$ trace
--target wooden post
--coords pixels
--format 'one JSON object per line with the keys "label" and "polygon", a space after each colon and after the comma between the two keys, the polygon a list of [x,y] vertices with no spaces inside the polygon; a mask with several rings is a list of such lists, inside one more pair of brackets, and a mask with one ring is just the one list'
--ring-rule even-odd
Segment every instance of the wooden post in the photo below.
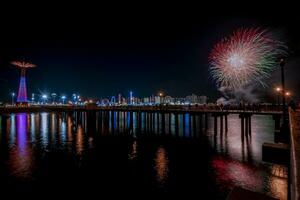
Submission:
{"label": "wooden post", "polygon": [[171,119],[172,115],[173,114],[169,113],[169,135],[173,134],[170,132],[172,132],[171,129]]}
{"label": "wooden post", "polygon": [[240,115],[241,121],[241,131],[242,141],[244,138],[244,115]]}
{"label": "wooden post", "polygon": [[208,129],[208,113],[205,113],[205,131],[209,130]]}
{"label": "wooden post", "polygon": [[222,135],[223,131],[223,114],[221,114],[220,119],[220,132]]}
{"label": "wooden post", "polygon": [[216,137],[217,133],[217,116],[216,115],[212,116],[214,117],[214,134]]}
{"label": "wooden post", "polygon": [[196,136],[196,115],[194,115],[192,116],[193,120],[193,132],[194,134],[192,135]]}
{"label": "wooden post", "polygon": [[227,114],[225,114],[225,131],[228,132],[228,125]]}
{"label": "wooden post", "polygon": [[162,112],[161,114],[162,118],[162,134],[165,134],[165,113]]}
{"label": "wooden post", "polygon": [[182,114],[183,118],[183,136],[185,136],[186,122],[185,117],[185,113]]}
{"label": "wooden post", "polygon": [[251,126],[251,114],[249,117],[249,131],[248,129],[249,133],[250,137],[251,135],[251,130],[252,132],[251,128],[252,124]]}
{"label": "wooden post", "polygon": [[177,137],[179,134],[179,126],[178,115],[176,112],[175,117],[175,131]]}

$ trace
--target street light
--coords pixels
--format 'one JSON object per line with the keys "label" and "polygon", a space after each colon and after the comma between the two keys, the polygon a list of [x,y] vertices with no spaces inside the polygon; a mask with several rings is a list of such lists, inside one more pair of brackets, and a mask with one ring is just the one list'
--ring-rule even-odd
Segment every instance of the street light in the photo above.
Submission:
{"label": "street light", "polygon": [[13,93],[15,92],[11,93],[11,99],[12,97],[11,101],[11,105],[15,104],[14,103],[14,101],[15,93]]}
{"label": "street light", "polygon": [[64,104],[66,103],[64,103],[66,99],[66,98],[67,97],[63,95],[61,98],[63,103]]}
{"label": "street light", "polygon": [[280,87],[276,87],[275,90],[277,93],[277,105],[280,105],[280,96],[281,88]]}
{"label": "street light", "polygon": [[282,103],[283,118],[282,125],[283,131],[286,132],[288,127],[287,126],[287,114],[286,116],[287,111],[286,107],[286,103],[285,103],[286,101],[285,96],[286,98],[285,83],[284,68],[285,64],[285,60],[283,59],[284,58],[280,59],[281,77],[281,87]]}
{"label": "street light", "polygon": [[290,99],[291,95],[291,94],[292,93],[288,91],[285,93],[286,99],[288,102],[292,99]]}
{"label": "street light", "polygon": [[31,98],[33,104],[35,99],[35,94],[33,92],[32,94],[32,97]]}
{"label": "street light", "polygon": [[42,97],[44,104],[45,104],[48,97],[46,96],[48,95],[42,95]]}
{"label": "street light", "polygon": [[73,100],[74,104],[77,104],[77,95],[75,94],[71,95],[73,96]]}
{"label": "street light", "polygon": [[55,100],[57,95],[56,93],[52,93],[51,95],[52,99],[52,104],[55,104]]}
{"label": "street light", "polygon": [[278,86],[276,89],[277,92],[280,92],[281,90],[280,86],[279,88]]}

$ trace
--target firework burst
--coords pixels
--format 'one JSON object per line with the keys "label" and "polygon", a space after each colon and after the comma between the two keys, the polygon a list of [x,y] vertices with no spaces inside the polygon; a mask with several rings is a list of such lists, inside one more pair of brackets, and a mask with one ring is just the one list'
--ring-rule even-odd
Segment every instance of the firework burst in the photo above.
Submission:
{"label": "firework burst", "polygon": [[256,28],[249,28],[247,29],[239,29],[232,33],[232,35],[224,39],[215,45],[209,57],[210,66],[210,70],[213,77],[217,82],[220,87],[227,87],[233,89],[239,88],[257,82],[264,86],[265,86],[264,80],[269,76],[276,66],[278,57],[286,54],[286,48],[282,42],[278,41],[272,33],[266,29]]}

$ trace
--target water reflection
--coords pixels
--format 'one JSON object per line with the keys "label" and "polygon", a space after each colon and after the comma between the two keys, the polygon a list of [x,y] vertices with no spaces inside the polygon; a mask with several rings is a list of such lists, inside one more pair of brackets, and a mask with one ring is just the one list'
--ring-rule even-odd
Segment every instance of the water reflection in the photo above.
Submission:
{"label": "water reflection", "polygon": [[83,130],[81,125],[80,124],[77,128],[76,143],[76,150],[78,155],[81,155],[83,153],[84,147],[84,139]]}
{"label": "water reflection", "polygon": [[137,158],[137,142],[138,141],[134,140],[131,147],[130,152],[128,156],[129,161],[130,160],[133,160]]}
{"label": "water reflection", "polygon": [[[12,147],[10,152],[9,153],[9,162],[8,160],[11,175],[22,178],[31,178],[32,168],[34,164],[33,162],[34,160],[32,153],[32,150],[28,141],[29,140],[27,132],[27,124],[28,126],[27,118],[27,114],[16,114],[16,116],[13,115],[11,118],[11,130],[14,136],[16,133],[16,141],[11,140],[11,142],[16,142],[10,145],[14,147]],[[16,124],[15,121],[15,117],[16,119]]]}
{"label": "water reflection", "polygon": [[10,135],[9,140],[10,140],[9,142],[10,146],[13,146],[15,143],[16,125],[15,122],[15,116],[13,113],[10,118],[9,125],[10,123],[10,127],[9,131]]}
{"label": "water reflection", "polygon": [[60,117],[58,122],[59,126],[59,133],[61,134],[59,134],[61,137],[62,143],[65,143],[67,136],[67,125],[65,121]]}
{"label": "water reflection", "polygon": [[213,168],[214,168],[217,180],[220,184],[223,184],[228,186],[232,189],[235,185],[239,185],[247,188],[252,190],[255,189],[261,191],[262,191],[263,187],[263,180],[260,178],[261,174],[260,169],[252,166],[250,166],[245,163],[237,162],[233,160],[229,159],[225,159],[221,156],[217,156],[213,158],[212,163]]}
{"label": "water reflection", "polygon": [[[95,114],[78,112],[76,113],[47,113],[15,114],[5,117],[1,116],[1,123],[0,150],[7,149],[7,160],[5,160],[5,151],[1,151],[4,161],[0,160],[0,169],[7,167],[12,177],[17,178],[32,178],[35,169],[44,167],[37,163],[37,158],[41,162],[50,158],[54,160],[47,160],[44,168],[49,169],[58,161],[50,156],[54,153],[58,153],[61,157],[58,163],[63,162],[65,158],[86,167],[87,171],[94,170],[90,174],[97,174],[105,162],[105,172],[115,174],[115,170],[111,172],[108,170],[118,168],[127,169],[126,167],[135,169],[133,173],[152,174],[150,180],[156,180],[156,186],[160,188],[168,187],[171,178],[176,181],[177,172],[183,176],[187,173],[186,168],[177,165],[185,165],[186,159],[191,159],[192,164],[201,163],[200,167],[209,165],[209,169],[195,169],[191,173],[196,174],[205,173],[198,177],[209,176],[218,189],[225,194],[236,185],[256,191],[266,193],[277,198],[286,199],[287,182],[285,176],[281,176],[276,167],[272,165],[266,167],[261,161],[261,149],[263,142],[273,142],[274,123],[272,118],[267,116],[252,116],[252,134],[242,138],[240,119],[237,115],[228,115],[228,131],[223,130],[219,122],[217,127],[218,132],[214,135],[214,118],[208,118],[208,127],[205,126],[205,116],[185,114],[155,113],[103,112]],[[183,152],[177,149],[184,143]],[[72,168],[68,162],[66,173]],[[184,149],[195,149],[187,154]],[[183,180],[177,180],[178,186]],[[77,171],[73,172],[72,176],[76,175]],[[204,184],[209,180],[203,179]],[[144,185],[139,182],[135,185]],[[83,174],[88,172],[79,172]]]}
{"label": "water reflection", "polygon": [[58,133],[56,129],[56,115],[53,113],[51,113],[50,116],[50,125],[51,123],[50,127],[50,131],[51,135],[50,134],[51,138],[51,144],[55,143],[56,140],[60,141],[59,140],[59,138],[56,138],[57,133]]}
{"label": "water reflection", "polygon": [[169,170],[168,165],[169,163],[167,153],[165,149],[166,148],[160,147],[157,150],[155,160],[155,165],[156,175],[157,181],[160,187],[163,187],[167,181],[168,179],[168,174]]}
{"label": "water reflection", "polygon": [[41,131],[40,129],[41,135],[41,142],[42,146],[46,149],[47,148],[49,135],[47,134],[49,133],[48,130],[48,115],[50,114],[46,113],[42,113],[40,114],[41,116]]}
{"label": "water reflection", "polygon": [[30,133],[31,137],[31,142],[35,142],[35,138],[36,124],[37,124],[35,120],[36,116],[37,115],[31,114],[30,115],[30,131],[31,135]]}

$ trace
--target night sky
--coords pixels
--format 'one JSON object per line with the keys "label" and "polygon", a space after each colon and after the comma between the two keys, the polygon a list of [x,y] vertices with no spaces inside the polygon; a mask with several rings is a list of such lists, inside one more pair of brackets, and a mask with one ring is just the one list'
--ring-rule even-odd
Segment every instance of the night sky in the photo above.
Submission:
{"label": "night sky", "polygon": [[[257,5],[249,6],[243,5],[243,9],[234,8],[229,5],[220,5],[220,9],[213,6],[169,6],[141,5],[137,8],[129,5],[119,8],[103,6],[83,6],[79,5],[72,7],[68,5],[61,6],[44,4],[43,8],[19,9],[2,13],[1,21],[0,56],[0,100],[7,100],[11,91],[17,91],[19,74],[19,70],[9,64],[12,60],[25,59],[39,66],[28,71],[28,93],[43,93],[55,92],[59,94],[67,94],[78,93],[84,96],[95,97],[107,97],[121,93],[125,95],[132,89],[137,96],[148,96],[162,90],[172,96],[184,96],[194,93],[199,95],[203,94],[213,98],[220,96],[208,70],[208,54],[215,43],[235,29],[241,27],[253,27],[260,26],[270,28],[280,32],[290,48],[290,55],[287,66],[288,86],[297,97],[296,90],[300,90],[299,69],[300,60],[299,55],[300,45],[299,14],[295,12],[292,5],[279,5],[275,7],[264,6],[259,9]],[[274,78],[272,84],[280,83]]]}

